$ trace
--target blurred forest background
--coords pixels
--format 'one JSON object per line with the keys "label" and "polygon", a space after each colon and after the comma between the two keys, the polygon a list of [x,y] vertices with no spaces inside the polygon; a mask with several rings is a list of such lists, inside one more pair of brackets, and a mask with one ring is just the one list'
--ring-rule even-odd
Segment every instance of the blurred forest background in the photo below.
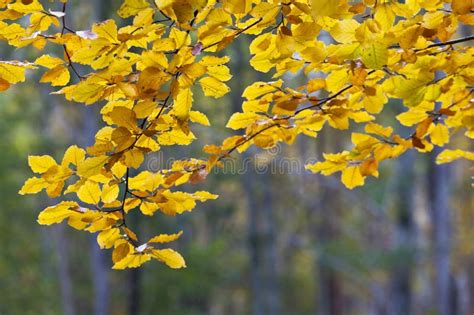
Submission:
{"label": "blurred forest background", "polygon": [[[27,154],[61,154],[68,144],[90,145],[95,132],[102,124],[99,118],[100,105],[86,107],[64,101],[62,96],[49,95],[50,86],[37,84],[37,77],[0,95],[0,244],[0,315],[28,314],[103,315],[107,314],[260,315],[420,314],[459,315],[474,314],[474,216],[473,179],[469,164],[463,161],[441,166],[434,165],[434,156],[411,152],[400,159],[383,164],[380,179],[370,179],[364,188],[348,191],[336,178],[311,175],[304,170],[303,162],[321,157],[321,152],[336,152],[350,145],[349,132],[323,131],[317,139],[301,138],[291,147],[283,146],[271,151],[251,150],[243,156],[236,155],[232,165],[193,188],[206,189],[221,196],[218,200],[201,205],[191,213],[174,218],[135,216],[132,224],[144,235],[185,230],[185,234],[176,245],[187,261],[188,269],[174,270],[157,263],[150,263],[137,270],[116,271],[111,269],[110,251],[100,251],[94,236],[77,232],[66,226],[41,227],[35,222],[38,212],[51,204],[45,197],[20,197],[17,192],[28,175]],[[192,126],[199,140],[180,151],[165,149],[165,156],[155,156],[147,165],[152,170],[168,157],[204,157],[200,150],[204,144],[220,143],[231,132],[224,127],[232,112],[240,110],[242,90],[250,83],[259,80],[270,80],[270,76],[256,73],[248,65],[248,38],[242,37],[226,53],[232,56],[232,93],[217,101],[205,98],[196,90],[197,108],[210,117],[213,128]],[[75,29],[88,29],[92,23],[115,17],[120,1],[71,1],[68,10],[70,25]],[[38,51],[15,51],[2,45],[1,59],[32,59],[38,55]],[[402,108],[395,101],[382,115],[383,124],[399,126],[394,117]],[[287,81],[296,86],[308,79],[304,74],[288,74]],[[245,174],[234,174],[246,166]]]}

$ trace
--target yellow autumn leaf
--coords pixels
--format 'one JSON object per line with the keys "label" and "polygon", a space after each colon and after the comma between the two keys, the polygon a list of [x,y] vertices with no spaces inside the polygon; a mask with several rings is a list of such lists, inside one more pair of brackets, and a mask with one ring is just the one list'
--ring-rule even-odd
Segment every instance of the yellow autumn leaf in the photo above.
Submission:
{"label": "yellow autumn leaf", "polygon": [[210,76],[220,81],[224,81],[224,82],[229,80],[233,77],[231,76],[229,68],[223,65],[219,65],[215,66],[208,66],[207,69],[206,73]]}
{"label": "yellow autumn leaf", "polygon": [[34,194],[39,192],[43,189],[47,188],[48,187],[48,183],[42,178],[32,177],[27,180],[22,187],[19,192],[19,194],[23,195],[28,194]]}
{"label": "yellow autumn leaf", "polygon": [[49,55],[43,55],[36,59],[34,63],[37,65],[39,65],[47,68],[50,69],[54,68],[60,65],[65,64],[64,60],[61,59],[56,57],[53,57]]}
{"label": "yellow autumn leaf", "polygon": [[192,122],[201,124],[202,125],[206,126],[210,126],[210,123],[208,117],[204,114],[198,111],[192,111],[189,113],[189,117]]}
{"label": "yellow autumn leaf", "polygon": [[376,94],[372,96],[370,95],[365,95],[361,103],[363,104],[368,113],[374,114],[378,114],[379,113],[383,110],[384,106],[388,101],[388,98],[382,93],[381,89],[377,89]]}
{"label": "yellow autumn leaf", "polygon": [[308,80],[307,88],[308,92],[313,92],[317,91],[326,87],[326,83],[325,79],[321,78],[316,78],[309,81]]}
{"label": "yellow autumn leaf", "polygon": [[420,103],[423,101],[426,90],[429,83],[433,79],[429,73],[418,73],[415,77],[410,79],[399,76],[394,76],[387,79],[383,84],[383,89],[391,95],[389,96],[396,97],[402,99],[405,106],[411,107],[415,106],[419,107]]}
{"label": "yellow autumn leaf", "polygon": [[437,156],[436,161],[437,164],[442,164],[449,163],[456,160],[461,158],[465,158],[469,160],[474,160],[474,152],[465,151],[458,149],[454,150],[446,149]]}
{"label": "yellow autumn leaf", "polygon": [[116,200],[118,196],[120,190],[118,185],[116,184],[107,184],[103,186],[103,187],[100,198],[104,203],[110,203]]}
{"label": "yellow autumn leaf", "polygon": [[245,14],[249,12],[252,7],[252,1],[248,0],[228,0],[223,3],[224,9],[235,14]]}
{"label": "yellow autumn leaf", "polygon": [[428,116],[425,112],[419,111],[407,111],[396,116],[396,118],[402,125],[407,126],[412,126],[427,118]]}
{"label": "yellow autumn leaf", "polygon": [[146,191],[152,192],[156,190],[164,181],[163,175],[159,173],[152,173],[148,171],[143,171],[136,176],[129,178],[129,188],[133,190]]}
{"label": "yellow autumn leaf", "polygon": [[370,158],[363,162],[360,166],[360,172],[362,176],[371,176],[378,177],[379,174],[378,169],[378,160],[374,158]]}
{"label": "yellow autumn leaf", "polygon": [[144,155],[143,151],[138,148],[132,148],[131,150],[127,150],[124,154],[124,158],[123,162],[127,167],[138,168],[140,167],[144,160]]}
{"label": "yellow autumn leaf", "polygon": [[283,82],[284,81],[280,80],[279,81],[267,83],[268,82],[259,82],[261,81],[256,82],[245,88],[244,93],[243,91],[242,97],[243,97],[249,100],[253,100],[259,97],[272,92],[276,91],[280,88],[281,88]]}
{"label": "yellow autumn leaf", "polygon": [[70,74],[68,68],[64,66],[60,65],[56,67],[51,69],[44,73],[40,80],[41,83],[45,83],[50,82],[52,86],[63,86],[69,83],[70,79]]}
{"label": "yellow autumn leaf", "polygon": [[358,186],[362,186],[364,183],[365,179],[362,175],[359,166],[351,166],[344,168],[342,171],[341,180],[342,182],[347,188],[352,189]]}
{"label": "yellow autumn leaf", "polygon": [[44,9],[40,2],[37,0],[26,0],[24,1],[16,1],[15,3],[11,3],[8,8],[10,9],[18,12],[27,14],[42,11],[44,11]]}
{"label": "yellow autumn leaf", "polygon": [[85,154],[86,156],[85,150],[75,145],[73,145],[68,148],[65,153],[61,164],[67,167],[70,163],[76,166],[81,163],[85,160]]}
{"label": "yellow autumn leaf", "polygon": [[97,241],[101,249],[102,248],[110,248],[114,246],[115,241],[121,237],[120,229],[118,228],[110,228],[100,232],[97,236]]}
{"label": "yellow autumn leaf", "polygon": [[332,17],[338,14],[339,12],[339,5],[340,1],[338,0],[310,0],[311,8],[311,12],[314,17],[330,16]]}
{"label": "yellow autumn leaf", "polygon": [[200,84],[205,96],[211,96],[215,98],[219,98],[223,96],[229,92],[230,88],[225,84],[217,79],[213,77],[206,77],[199,80],[199,84]]}
{"label": "yellow autumn leaf", "polygon": [[193,210],[196,205],[196,202],[192,195],[181,191],[176,191],[172,192],[168,190],[165,190],[155,197],[164,197],[164,199],[158,199],[157,201],[160,211],[168,215],[173,215],[180,214],[184,212]]}
{"label": "yellow autumn leaf", "polygon": [[191,110],[192,105],[193,101],[193,94],[191,90],[192,89],[185,88],[187,89],[181,89],[178,93],[175,103],[173,107],[175,114],[178,119],[183,121],[188,119],[190,110]]}
{"label": "yellow autumn leaf", "polygon": [[210,193],[206,191],[197,191],[192,194],[194,198],[194,199],[198,200],[202,202],[209,200],[209,199],[214,200],[218,198],[218,195]]}
{"label": "yellow autumn leaf", "polygon": [[171,28],[169,38],[170,39],[174,41],[174,49],[178,49],[185,46],[190,44],[190,37],[189,37],[187,32],[179,30],[175,28]]}
{"label": "yellow autumn leaf", "polygon": [[54,206],[49,207],[44,210],[39,214],[38,219],[38,223],[42,225],[49,225],[62,222],[62,221],[78,212],[71,210],[78,208],[78,204],[76,202],[68,201],[66,202],[62,202]]}
{"label": "yellow autumn leaf", "polygon": [[394,11],[395,4],[394,6],[394,4],[390,2],[385,2],[387,3],[379,3],[375,8],[374,20],[378,22],[382,27],[382,29],[387,30],[389,30],[392,26],[394,22],[397,15]]}
{"label": "yellow autumn leaf", "polygon": [[136,138],[133,135],[127,128],[123,127],[119,127],[112,132],[112,138],[111,136],[112,141],[116,144],[116,151],[120,152],[124,151],[129,148],[134,144],[139,144],[136,142]]}
{"label": "yellow autumn leaf", "polygon": [[372,134],[378,135],[386,138],[390,137],[393,131],[393,128],[389,127],[384,127],[378,124],[371,122],[365,126],[365,132]]}
{"label": "yellow autumn leaf", "polygon": [[173,234],[161,234],[150,239],[147,243],[166,243],[174,241],[180,238],[183,233],[181,230],[179,233]]}
{"label": "yellow autumn leaf", "polygon": [[141,200],[137,198],[126,198],[125,202],[124,207],[125,212],[127,213],[131,210],[139,206],[141,202]]}
{"label": "yellow autumn leaf", "polygon": [[120,17],[125,18],[136,15],[142,11],[143,10],[147,9],[150,5],[146,0],[124,0],[121,6],[117,12]]}
{"label": "yellow autumn leaf", "polygon": [[252,124],[261,117],[261,116],[255,113],[234,113],[230,118],[226,126],[228,128],[230,128],[236,130],[240,129],[245,128]]}
{"label": "yellow autumn leaf", "polygon": [[452,0],[452,4],[451,4],[453,11],[454,12],[458,14],[467,14],[472,10],[474,5],[473,4],[471,0]]}
{"label": "yellow autumn leaf", "polygon": [[417,41],[419,36],[423,34],[423,28],[419,25],[413,25],[403,30],[399,39],[399,43],[402,48],[407,50],[411,47],[413,47],[416,42]]}
{"label": "yellow autumn leaf", "polygon": [[0,61],[0,78],[6,81],[11,84],[14,84],[25,81],[25,72],[27,68],[34,68],[30,65],[32,64],[18,62]]}
{"label": "yellow autumn leaf", "polygon": [[439,123],[435,125],[434,126],[430,132],[430,138],[432,143],[438,146],[443,146],[447,143],[449,142],[449,131],[447,126]]}
{"label": "yellow autumn leaf", "polygon": [[57,165],[56,161],[50,156],[46,155],[42,155],[44,156],[29,156],[28,159],[28,163],[32,171],[36,173],[42,174],[46,172],[52,167]]}
{"label": "yellow autumn leaf", "polygon": [[218,66],[228,63],[230,59],[230,57],[226,56],[222,57],[212,56],[205,56],[198,62],[202,65],[207,67]]}
{"label": "yellow autumn leaf", "polygon": [[325,81],[326,81],[326,86],[328,91],[334,93],[335,93],[342,89],[342,87],[348,83],[349,79],[349,77],[347,69],[343,68],[342,69],[331,71],[328,75]]}
{"label": "yellow autumn leaf", "polygon": [[80,200],[86,203],[95,205],[99,203],[101,194],[101,191],[98,183],[88,180],[81,186],[77,192],[77,195]]}
{"label": "yellow autumn leaf", "polygon": [[387,46],[382,43],[370,43],[372,44],[367,44],[361,47],[362,51],[361,55],[364,65],[372,69],[380,69],[387,64],[388,58],[388,50]]}
{"label": "yellow autumn leaf", "polygon": [[134,111],[126,107],[120,106],[113,108],[109,115],[113,122],[115,124],[120,127],[124,127],[130,130],[135,130],[137,129],[136,120],[136,115]]}
{"label": "yellow autumn leaf", "polygon": [[337,22],[330,30],[330,34],[337,42],[344,43],[351,43],[356,41],[356,37],[355,34],[356,30],[360,25],[356,20],[350,19],[344,19]]}
{"label": "yellow autumn leaf", "polygon": [[151,255],[156,259],[164,263],[171,268],[175,269],[184,268],[186,267],[186,264],[184,258],[177,252],[171,249],[166,249],[156,250],[157,249],[153,250]]}
{"label": "yellow autumn leaf", "polygon": [[116,263],[124,258],[133,250],[132,247],[129,242],[128,242],[124,239],[118,239],[114,244],[114,249],[112,253],[112,260],[115,264]]}
{"label": "yellow autumn leaf", "polygon": [[114,20],[109,19],[103,22],[95,24],[92,28],[92,30],[98,37],[106,40],[111,43],[119,43],[118,36],[117,26]]}
{"label": "yellow autumn leaf", "polygon": [[320,173],[323,175],[327,176],[339,171],[342,171],[347,165],[347,156],[350,152],[345,151],[341,153],[331,154],[323,154],[325,161],[321,162],[317,162],[313,164],[309,164],[304,167],[314,173]]}
{"label": "yellow autumn leaf", "polygon": [[77,172],[79,176],[87,178],[91,177],[95,175],[100,174],[102,169],[109,159],[109,157],[107,156],[97,156],[99,157],[94,157],[88,158],[82,162],[77,165]]}
{"label": "yellow autumn leaf", "polygon": [[115,263],[112,268],[120,270],[121,269],[132,268],[136,268],[140,266],[151,259],[150,255],[145,253],[129,252],[128,255],[123,258]]}
{"label": "yellow autumn leaf", "polygon": [[157,211],[159,207],[156,203],[152,202],[143,201],[140,205],[140,211],[145,215],[151,216]]}
{"label": "yellow autumn leaf", "polygon": [[[16,24],[16,23],[12,24],[0,23],[0,36],[8,40],[12,40],[26,36],[26,31],[20,24]],[[7,12],[3,11],[2,13],[4,14]]]}

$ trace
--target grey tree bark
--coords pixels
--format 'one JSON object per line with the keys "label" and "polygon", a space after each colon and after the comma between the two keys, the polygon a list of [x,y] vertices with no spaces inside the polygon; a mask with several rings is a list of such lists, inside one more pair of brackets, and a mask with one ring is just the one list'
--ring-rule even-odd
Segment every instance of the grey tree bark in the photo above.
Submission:
{"label": "grey tree bark", "polygon": [[[257,188],[254,170],[251,163],[246,163],[251,160],[251,156],[247,151],[241,156],[246,165],[247,169],[241,179],[241,184],[245,195],[247,210],[247,218],[248,248],[250,259],[249,271],[250,281],[250,311],[251,315],[264,315],[264,298],[263,289],[264,285],[263,281],[263,270],[262,245],[259,231],[261,224],[261,217],[258,212],[258,205],[255,198],[255,193]],[[241,111],[242,98],[237,91],[242,91],[245,84],[242,77],[243,58],[240,51],[234,58],[234,62],[232,72],[235,77],[240,77],[240,79],[233,82],[231,98],[232,104],[231,108],[232,112],[236,112]]]}
{"label": "grey tree bark", "polygon": [[[275,210],[271,194],[271,174],[257,174],[253,166],[249,161],[254,161],[251,153],[247,152],[242,155],[247,167],[245,174],[241,177],[242,185],[247,203],[248,219],[247,229],[248,233],[248,244],[250,259],[250,277],[251,315],[258,315],[269,314],[274,315],[280,314],[281,306],[277,267],[276,269],[277,255],[275,225]],[[245,68],[243,55],[248,54],[247,45],[241,45],[238,52],[233,58],[234,62],[232,72],[237,79],[232,82],[232,112],[241,112],[242,101],[241,93],[246,85],[241,69]],[[252,81],[260,79],[257,75],[248,79]]]}
{"label": "grey tree bark", "polygon": [[[263,270],[261,255],[261,245],[259,235],[260,216],[258,214],[257,209],[257,205],[254,198],[252,197],[255,191],[255,178],[248,170],[244,175],[242,182],[247,202],[247,211],[248,215],[247,219],[248,225],[247,224],[248,234],[248,244],[250,260],[250,264],[249,267],[250,271],[251,315],[263,315],[264,313],[262,287],[263,282],[262,275],[262,268]],[[243,159],[248,158],[248,154],[244,154]]]}
{"label": "grey tree bark", "polygon": [[[317,251],[316,268],[317,272],[318,294],[316,298],[317,303],[316,308],[318,315],[339,315],[343,314],[343,300],[341,282],[336,271],[328,266],[326,254],[323,246]],[[334,210],[339,208],[333,204],[337,202],[333,197],[339,193],[332,190],[322,183],[326,180],[324,177],[318,185],[317,195],[311,207],[313,219],[312,223],[314,227],[313,234],[315,244],[326,244],[337,237],[338,233],[338,214]],[[333,143],[335,139],[331,139],[331,135],[327,130],[319,133],[319,141],[317,144],[319,152],[327,152],[326,147],[329,143]]]}
{"label": "grey tree bark", "polygon": [[[76,315],[76,309],[74,301],[74,294],[73,281],[70,270],[69,255],[69,241],[65,233],[65,222],[59,225],[54,227],[52,233],[57,255],[58,279],[59,283],[61,304],[65,315]],[[62,104],[57,97],[53,97],[48,91],[44,90],[42,94],[42,103],[47,104],[45,107],[45,117],[57,117],[56,123],[53,123],[45,118],[45,122],[44,131],[49,139],[55,139],[58,132],[67,131],[66,124],[66,116],[61,106]],[[71,138],[69,134],[64,137],[67,138]],[[55,199],[54,203],[58,203],[60,201]],[[48,201],[44,203],[50,205]]]}
{"label": "grey tree bark", "polygon": [[414,164],[415,160],[413,150],[400,156],[397,167],[396,189],[394,206],[396,219],[395,234],[395,248],[401,252],[408,260],[398,265],[393,271],[391,285],[392,289],[391,314],[404,314],[408,315],[412,314],[412,290],[411,281],[413,272],[414,248],[416,241],[416,232],[413,214],[414,206],[414,195],[415,191],[414,182],[415,178],[414,173]]}
{"label": "grey tree bark", "polygon": [[434,300],[437,307],[437,311],[438,315],[452,315],[451,309],[452,305],[451,292],[450,266],[451,254],[451,239],[452,235],[451,226],[451,214],[449,206],[449,195],[450,179],[449,181],[450,168],[450,164],[436,165],[435,161],[436,157],[442,150],[436,147],[430,155],[428,174],[427,178],[428,198],[432,223],[433,253],[433,263],[435,271],[435,291]]}
{"label": "grey tree bark", "polygon": [[277,246],[277,235],[275,230],[276,222],[275,212],[276,208],[272,196],[273,189],[271,175],[269,171],[265,174],[256,175],[261,177],[259,182],[263,193],[262,203],[259,208],[262,211],[264,227],[263,236],[263,252],[265,263],[265,302],[267,309],[266,314],[279,315],[281,311],[280,293],[279,280],[277,268],[278,255]]}
{"label": "grey tree bark", "polygon": [[[257,174],[251,167],[243,177],[242,183],[247,201],[248,213],[248,233],[250,260],[250,274],[252,302],[251,315],[260,315],[264,314],[273,315],[278,315],[281,311],[280,291],[277,267],[278,256],[277,249],[275,227],[275,209],[271,193],[272,188],[271,183],[270,174]],[[243,155],[244,159],[252,159],[251,155],[247,153]]]}
{"label": "grey tree bark", "polygon": [[69,267],[69,258],[67,240],[64,234],[65,225],[61,224],[53,227],[53,233],[55,241],[58,261],[58,274],[59,284],[64,315],[76,315],[74,300],[72,281],[70,272]]}
{"label": "grey tree bark", "polygon": [[129,288],[128,299],[128,315],[138,315],[140,312],[140,283],[141,273],[140,269],[136,268],[128,271],[128,284]]}

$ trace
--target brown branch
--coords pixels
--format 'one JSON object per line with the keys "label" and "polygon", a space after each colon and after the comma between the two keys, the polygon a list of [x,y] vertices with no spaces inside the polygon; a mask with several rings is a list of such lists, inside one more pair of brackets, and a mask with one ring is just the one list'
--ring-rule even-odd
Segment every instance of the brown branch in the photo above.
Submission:
{"label": "brown branch", "polygon": [[[322,99],[318,102],[317,103],[300,109],[295,111],[295,113],[286,117],[279,119],[289,119],[306,110],[314,108],[319,107],[324,104],[335,98],[339,96],[346,91],[353,87],[353,84],[349,84],[349,85],[343,88],[334,94],[326,98]],[[375,72],[377,70],[372,70],[367,73],[367,76]]]}
{"label": "brown branch", "polygon": [[124,208],[126,200],[127,195],[129,191],[129,170],[130,170],[127,166],[125,181],[125,190],[123,195],[122,202],[120,209],[120,211],[122,215],[123,219],[122,217],[123,224],[126,228],[127,227],[126,220],[126,214]]}
{"label": "brown branch", "polygon": [[83,80],[85,78],[81,75],[80,75],[76,68],[74,66],[72,62],[71,57],[67,49],[66,45],[63,45],[63,48],[66,56],[68,60],[68,67],[70,67],[74,73],[78,78],[79,80]]}
{"label": "brown branch", "polygon": [[[261,22],[263,18],[260,18],[248,26],[244,28],[237,31],[234,35],[234,36],[238,36],[242,33],[246,31],[256,25],[260,22]],[[214,46],[218,45],[222,40],[216,42],[203,47],[201,50],[203,51]]]}
{"label": "brown branch", "polygon": [[[62,44],[66,56],[68,60],[68,66],[74,73],[78,78],[79,80],[83,80],[85,78],[81,75],[80,75],[76,68],[74,66],[72,62],[71,57],[69,53],[65,44]],[[67,30],[74,33],[76,33],[66,26],[66,15],[67,3],[64,3],[62,8],[62,12],[65,14],[62,17],[62,23],[61,36],[63,36],[66,29]]]}
{"label": "brown branch", "polygon": [[280,127],[280,124],[275,123],[264,128],[248,137],[242,142],[239,143],[225,153],[220,155],[218,159],[219,161],[229,155],[237,149],[243,145],[247,143],[257,136],[265,131],[270,129],[274,127]]}
{"label": "brown branch", "polygon": [[[277,123],[266,126],[265,128],[264,128],[246,138],[245,139],[245,140],[237,144],[233,147],[225,152],[219,155],[217,160],[220,161],[231,154],[232,153],[236,150],[243,145],[247,143],[260,134],[272,128],[277,127],[281,127],[281,125]],[[201,170],[206,168],[206,164],[202,164],[204,165],[197,166],[197,167],[186,170],[186,173],[190,173]],[[170,173],[180,172],[182,171],[174,171],[176,172],[172,172]]]}
{"label": "brown branch", "polygon": [[474,35],[470,35],[472,36],[467,36],[465,37],[452,40],[444,42],[436,43],[430,45],[425,48],[417,50],[414,51],[418,51],[441,46],[451,45],[468,41],[473,40],[474,40]]}
{"label": "brown branch", "polygon": [[[460,43],[469,41],[474,40],[474,35],[469,35],[471,36],[468,36],[456,39],[451,40],[444,42],[434,43],[427,46],[423,48],[418,49],[414,49],[415,52],[423,51],[431,48],[436,47],[452,45]],[[394,46],[389,46],[390,49],[397,49],[402,48],[398,45],[392,45]]]}

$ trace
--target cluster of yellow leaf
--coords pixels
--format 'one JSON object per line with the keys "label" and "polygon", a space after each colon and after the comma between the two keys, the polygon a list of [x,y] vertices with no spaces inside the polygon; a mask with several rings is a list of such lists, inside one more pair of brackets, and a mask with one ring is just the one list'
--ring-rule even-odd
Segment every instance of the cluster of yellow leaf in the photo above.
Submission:
{"label": "cluster of yellow leaf", "polygon": [[[220,154],[238,145],[238,151],[242,152],[252,144],[264,148],[272,147],[278,142],[292,143],[300,133],[314,138],[326,123],[333,128],[344,130],[350,128],[350,122],[364,125],[364,133],[352,133],[353,149],[335,154],[324,154],[324,160],[307,166],[308,170],[325,175],[341,172],[341,181],[348,189],[363,185],[367,176],[378,176],[378,164],[383,160],[397,157],[410,149],[428,153],[435,145],[442,147],[449,143],[451,134],[464,129],[464,135],[469,139],[474,138],[474,105],[472,97],[474,77],[474,49],[461,43],[474,40],[474,36],[462,37],[461,30],[474,24],[472,1],[455,0],[449,1],[374,1],[366,0],[352,4],[348,1],[311,0],[282,2],[260,3],[248,12],[265,12],[264,21],[270,15],[276,25],[271,32],[261,32],[255,27],[251,33],[257,35],[249,47],[253,57],[249,62],[257,71],[268,72],[273,70],[275,80],[290,72],[302,71],[313,77],[305,85],[295,89],[284,87],[281,79],[274,82],[257,82],[247,88],[243,94],[246,99],[243,105],[243,112],[233,114],[228,123],[229,128],[245,130],[245,135],[227,138],[220,147],[210,145],[205,148],[209,154]],[[385,127],[376,122],[376,118],[390,102],[399,98],[407,110],[395,116],[401,124],[414,129],[409,135],[397,135],[392,127]],[[437,163],[445,163],[460,158],[473,160],[474,152],[458,150],[444,150],[437,158]],[[259,11],[260,6],[267,8]]]}
{"label": "cluster of yellow leaf", "polygon": [[[71,146],[65,153],[60,165],[51,156],[29,156],[29,165],[32,171],[41,176],[28,179],[20,191],[20,194],[32,194],[45,190],[50,197],[74,193],[83,205],[73,201],[64,201],[41,212],[38,218],[40,224],[48,225],[61,222],[67,218],[70,226],[93,233],[98,232],[97,240],[101,248],[114,248],[113,256],[114,268],[136,267],[153,257],[173,268],[185,267],[184,259],[176,252],[170,249],[155,249],[152,244],[170,242],[180,237],[181,233],[173,235],[161,234],[140,245],[134,232],[127,227],[125,216],[131,210],[137,208],[145,215],[152,216],[158,210],[167,215],[173,216],[194,209],[197,200],[201,202],[218,197],[204,191],[189,193],[169,190],[171,187],[178,186],[200,176],[199,171],[190,171],[189,167],[198,170],[202,170],[203,161],[175,162],[172,169],[154,173],[144,171],[133,177],[129,177],[128,168],[118,161],[108,170],[104,163],[108,163],[112,159],[107,156],[86,158],[86,151],[76,146]],[[125,180],[126,188],[121,201],[118,200],[120,190],[119,186]],[[64,190],[65,182],[73,177],[79,178]]]}
{"label": "cluster of yellow leaf", "polygon": [[[402,154],[410,149],[426,152],[448,143],[453,132],[464,129],[466,138],[474,138],[474,107],[472,96],[474,49],[461,44],[473,38],[459,35],[462,26],[474,24],[471,0],[415,0],[404,3],[393,0],[367,0],[354,2],[345,0],[154,0],[124,0],[118,12],[119,17],[129,18],[130,24],[109,20],[92,25],[90,30],[75,31],[66,23],[68,15],[66,0],[48,2],[49,9],[37,0],[0,0],[0,39],[17,48],[32,46],[44,53],[46,44],[61,45],[63,56],[41,54],[34,62],[0,61],[0,91],[25,80],[25,69],[46,68],[40,80],[63,88],[53,93],[63,95],[68,100],[88,105],[99,102],[105,126],[97,132],[94,144],[86,149],[70,146],[59,164],[50,156],[31,156],[29,162],[32,170],[41,176],[28,179],[20,194],[36,193],[45,189],[49,196],[72,195],[73,201],[64,201],[41,212],[39,219],[40,224],[52,224],[66,220],[74,228],[97,233],[100,247],[114,248],[112,256],[116,268],[136,267],[154,257],[173,268],[185,267],[184,259],[172,249],[156,249],[155,245],[176,240],[181,234],[161,234],[142,244],[127,224],[126,217],[130,211],[137,210],[146,215],[153,215],[158,211],[167,215],[175,215],[194,209],[196,202],[217,198],[208,192],[189,193],[177,190],[177,186],[204,180],[212,167],[220,165],[219,161],[234,151],[242,152],[252,145],[268,149],[279,142],[292,143],[300,133],[314,138],[324,126],[344,130],[352,124],[364,124],[363,133],[352,133],[352,151],[324,155],[325,161],[307,166],[309,170],[327,175],[342,171],[342,182],[349,188],[363,185],[366,176],[378,176],[379,162]],[[243,112],[231,115],[227,127],[245,132],[224,140],[221,145],[207,145],[203,150],[211,155],[208,160],[185,159],[157,172],[139,171],[148,153],[159,151],[164,146],[191,144],[195,137],[188,124],[210,125],[208,118],[201,112],[193,110],[193,88],[198,85],[206,96],[220,98],[230,91],[225,82],[232,78],[228,67],[229,57],[216,55],[242,34],[252,35],[250,65],[259,72],[274,71],[272,82],[255,82],[244,90]],[[402,125],[414,127],[411,134],[402,136],[376,122],[376,117],[392,99],[400,99],[407,110],[396,116]],[[313,78],[299,88],[287,87],[281,77],[288,72],[295,73],[301,70]],[[474,159],[474,153],[457,149],[444,151],[438,158],[439,164],[460,158]],[[30,23],[19,23],[20,17]]]}

